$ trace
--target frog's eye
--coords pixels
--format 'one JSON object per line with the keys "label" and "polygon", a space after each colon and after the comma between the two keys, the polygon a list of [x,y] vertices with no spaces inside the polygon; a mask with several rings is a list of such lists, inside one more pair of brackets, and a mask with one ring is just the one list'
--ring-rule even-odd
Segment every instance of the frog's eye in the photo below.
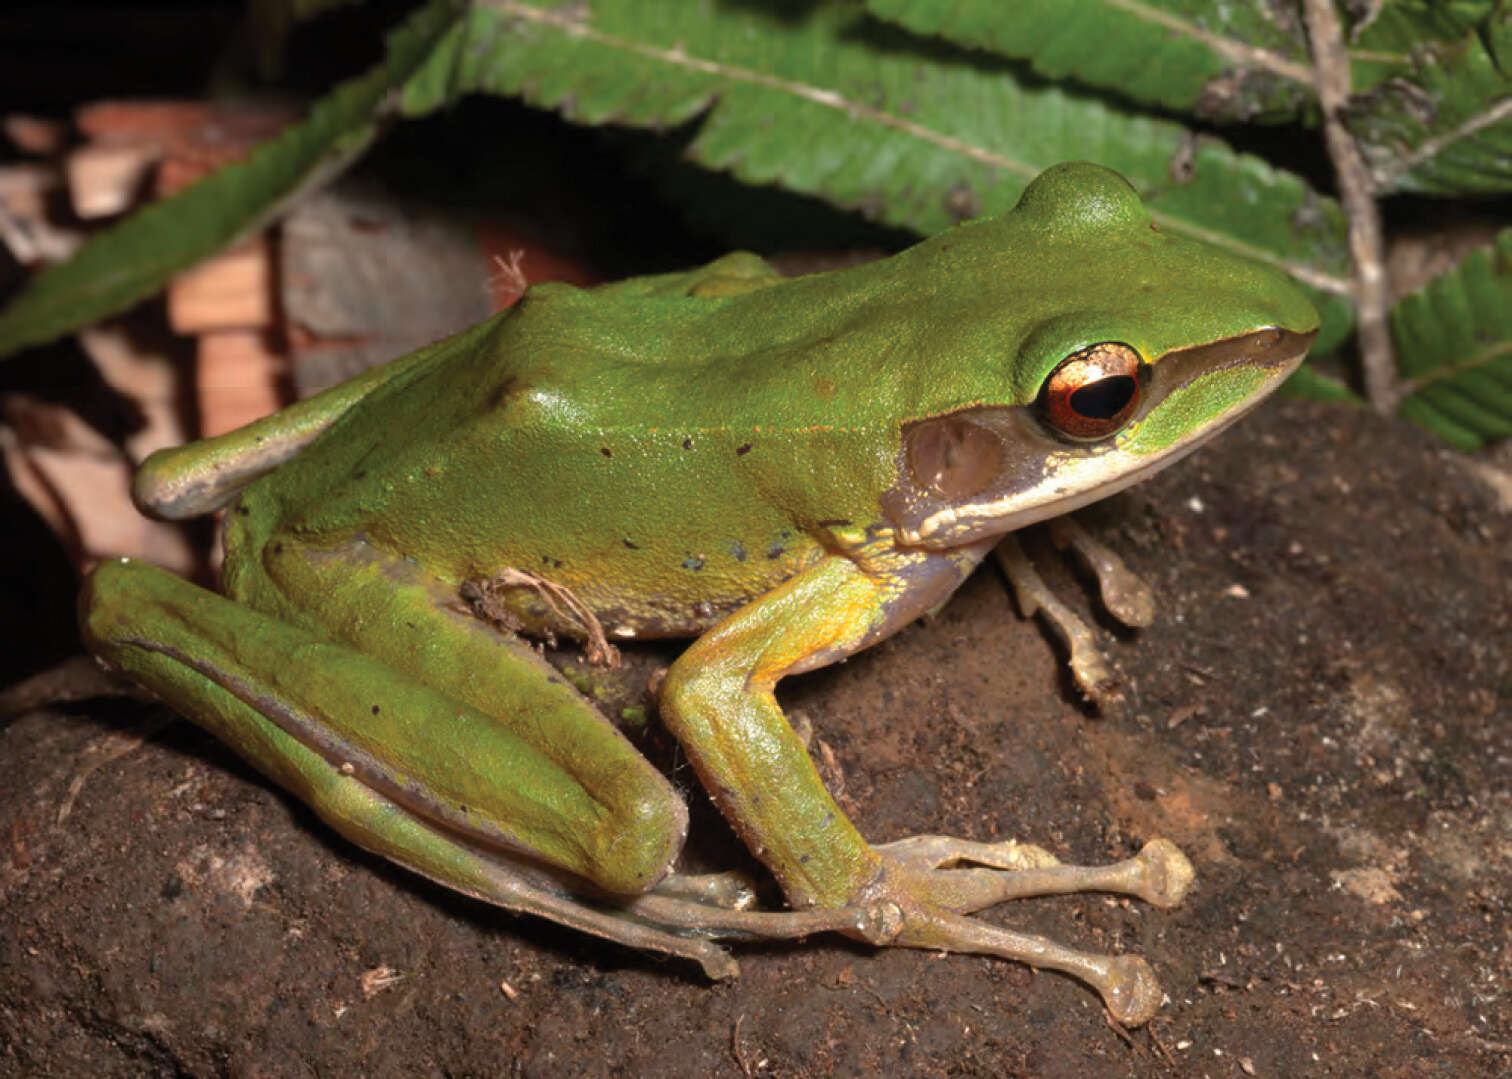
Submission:
{"label": "frog's eye", "polygon": [[1119,430],[1133,414],[1140,402],[1142,373],[1140,356],[1134,349],[1122,343],[1100,343],[1083,349],[1064,359],[1052,372],[1043,385],[1038,404],[1043,419],[1058,435],[1079,441],[1105,438]]}
{"label": "frog's eye", "polygon": [[922,488],[948,501],[959,501],[978,493],[991,483],[1003,467],[1004,444],[994,433],[960,416],[946,416],[914,426],[906,435],[908,464],[915,481]]}

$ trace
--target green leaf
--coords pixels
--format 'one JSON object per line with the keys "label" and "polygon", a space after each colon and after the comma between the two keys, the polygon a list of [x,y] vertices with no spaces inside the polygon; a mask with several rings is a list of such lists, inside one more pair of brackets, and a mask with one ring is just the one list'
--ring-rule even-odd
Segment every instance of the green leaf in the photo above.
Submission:
{"label": "green leaf", "polygon": [[1364,405],[1363,399],[1338,379],[1323,373],[1309,362],[1296,370],[1282,386],[1281,392],[1288,395],[1334,404]]}
{"label": "green leaf", "polygon": [[1354,92],[1361,93],[1392,77],[1409,75],[1414,68],[1413,51],[1421,46],[1456,42],[1477,28],[1496,7],[1499,0],[1380,0],[1376,3],[1358,7],[1363,14],[1350,30],[1351,84]]}
{"label": "green leaf", "polygon": [[1407,391],[1398,412],[1460,448],[1468,451],[1512,434],[1512,229],[1501,231],[1494,243],[1471,253],[1458,266],[1397,303],[1389,315],[1399,366]]}
{"label": "green leaf", "polygon": [[1428,41],[1411,49],[1409,69],[1352,98],[1344,116],[1370,164],[1374,185],[1379,192],[1408,191],[1433,194],[1496,193],[1512,191],[1512,71],[1497,61],[1512,59],[1512,10],[1502,10],[1487,23],[1482,34],[1473,31],[1453,41]]}
{"label": "green leaf", "polygon": [[378,115],[390,94],[421,68],[448,27],[456,23],[461,10],[453,0],[432,0],[389,35],[385,60],[363,75],[342,84],[312,107],[307,117],[255,148],[246,160],[218,171],[176,195],[153,203],[90,241],[70,259],[35,276],[0,313],[0,357],[123,310],[158,290],[175,274],[261,226],[306,188],[323,181],[364,149],[376,132]]}
{"label": "green leaf", "polygon": [[1283,5],[1235,3],[1216,5],[1209,0],[958,0],[866,0],[870,11],[922,34],[938,34],[956,42],[1027,60],[1038,74],[1054,81],[1070,77],[1092,86],[1113,90],[1135,101],[1190,112],[1208,121],[1288,120],[1314,98],[1312,73],[1303,30],[1293,10]]}
{"label": "green leaf", "polygon": [[491,0],[475,10],[461,64],[463,84],[554,108],[575,122],[664,127],[703,117],[686,152],[692,160],[754,184],[777,184],[927,235],[965,217],[1005,210],[1041,169],[1068,158],[1098,161],[1128,175],[1162,226],[1278,266],[1331,296],[1330,318],[1348,321],[1344,224],[1337,204],[1314,193],[1301,179],[1167,121],[1129,114],[1093,97],[1021,81],[1022,71],[1010,61],[904,33],[843,0],[803,5],[708,4],[702,0],[596,0],[563,5],[521,0]]}

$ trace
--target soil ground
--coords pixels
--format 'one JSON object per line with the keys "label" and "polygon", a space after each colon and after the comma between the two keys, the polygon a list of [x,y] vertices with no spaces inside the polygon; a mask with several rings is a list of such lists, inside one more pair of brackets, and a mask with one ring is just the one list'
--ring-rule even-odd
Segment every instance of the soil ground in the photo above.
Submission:
{"label": "soil ground", "polygon": [[[153,706],[110,700],[23,716],[0,733],[0,1074],[19,1076],[943,1076],[1502,1076],[1512,1067],[1508,889],[1512,874],[1512,625],[1512,555],[1507,508],[1485,476],[1417,432],[1355,410],[1276,402],[1192,459],[1082,515],[1158,592],[1162,615],[1151,629],[1107,640],[1125,678],[1125,704],[1097,718],[1079,707],[1038,627],[1017,618],[998,576],[980,572],[943,611],[848,663],[783,685],[784,705],[808,718],[835,763],[825,771],[865,833],[879,840],[923,832],[1035,840],[1069,861],[1115,860],[1157,834],[1176,840],[1198,867],[1196,891],[1173,912],[1095,895],[1015,902],[988,916],[1090,950],[1137,951],[1152,961],[1170,998],[1160,1016],[1141,1030],[1115,1028],[1092,993],[1072,980],[1003,961],[866,947],[835,938],[738,949],[741,977],[711,985],[692,966],[642,955],[451,894],[350,846],[206,736]],[[686,789],[695,815],[690,854],[699,866],[750,865],[654,722],[638,737]],[[1087,610],[1086,585],[1049,557],[1043,565],[1060,592]],[[639,653],[636,679],[674,653]]]}

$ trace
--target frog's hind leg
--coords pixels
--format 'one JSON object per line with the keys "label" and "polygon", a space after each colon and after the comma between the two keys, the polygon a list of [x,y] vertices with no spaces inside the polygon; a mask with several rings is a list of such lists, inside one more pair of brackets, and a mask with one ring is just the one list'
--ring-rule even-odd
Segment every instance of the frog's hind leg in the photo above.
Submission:
{"label": "frog's hind leg", "polygon": [[738,870],[701,874],[670,873],[654,887],[655,894],[671,899],[676,899],[700,906],[736,910],[750,910],[756,906],[758,899],[756,882],[747,874]]}
{"label": "frog's hind leg", "polygon": [[[669,931],[608,893],[634,893],[655,884],[678,853],[686,825],[685,808],[667,783],[599,714],[522,643],[512,650],[495,647],[460,695],[443,694],[388,661],[199,588],[144,563],[104,563],[87,581],[81,601],[85,636],[92,649],[228,744],[266,775],[301,798],[347,838],[458,891],[626,944],[692,958],[713,978],[735,974],[736,964],[724,951],[686,928]],[[413,607],[395,610],[384,624],[414,629],[412,666],[436,669],[456,658],[478,666],[479,657],[450,639],[426,639],[440,624]],[[555,724],[577,739],[577,761],[556,761],[551,738],[535,745],[521,731]],[[493,695],[526,711],[508,725],[457,697]],[[595,881],[607,894],[592,902],[582,896],[595,890],[577,877]]]}

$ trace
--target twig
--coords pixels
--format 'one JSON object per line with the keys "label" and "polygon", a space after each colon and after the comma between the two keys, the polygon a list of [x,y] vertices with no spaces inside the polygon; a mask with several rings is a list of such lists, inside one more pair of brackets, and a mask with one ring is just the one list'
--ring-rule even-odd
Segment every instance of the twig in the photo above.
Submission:
{"label": "twig", "polygon": [[1365,159],[1343,122],[1342,112],[1350,92],[1350,64],[1341,25],[1332,0],[1304,0],[1303,6],[1310,41],[1327,148],[1336,172],[1342,206],[1347,219],[1358,327],[1357,335],[1366,395],[1377,412],[1393,413],[1400,397],[1387,318],[1389,295],[1386,278],[1382,230],[1374,189]]}
{"label": "twig", "polygon": [[731,1035],[731,1045],[732,1053],[743,1074],[749,1078],[755,1076],[755,1069],[745,1055],[742,1038],[741,1027],[745,1018],[743,1014],[737,1018],[732,1030]]}
{"label": "twig", "polygon": [[1125,1044],[1129,1049],[1136,1049],[1134,1040],[1122,1023],[1117,1020],[1110,1011],[1104,1008],[1104,1019],[1106,1024]]}

